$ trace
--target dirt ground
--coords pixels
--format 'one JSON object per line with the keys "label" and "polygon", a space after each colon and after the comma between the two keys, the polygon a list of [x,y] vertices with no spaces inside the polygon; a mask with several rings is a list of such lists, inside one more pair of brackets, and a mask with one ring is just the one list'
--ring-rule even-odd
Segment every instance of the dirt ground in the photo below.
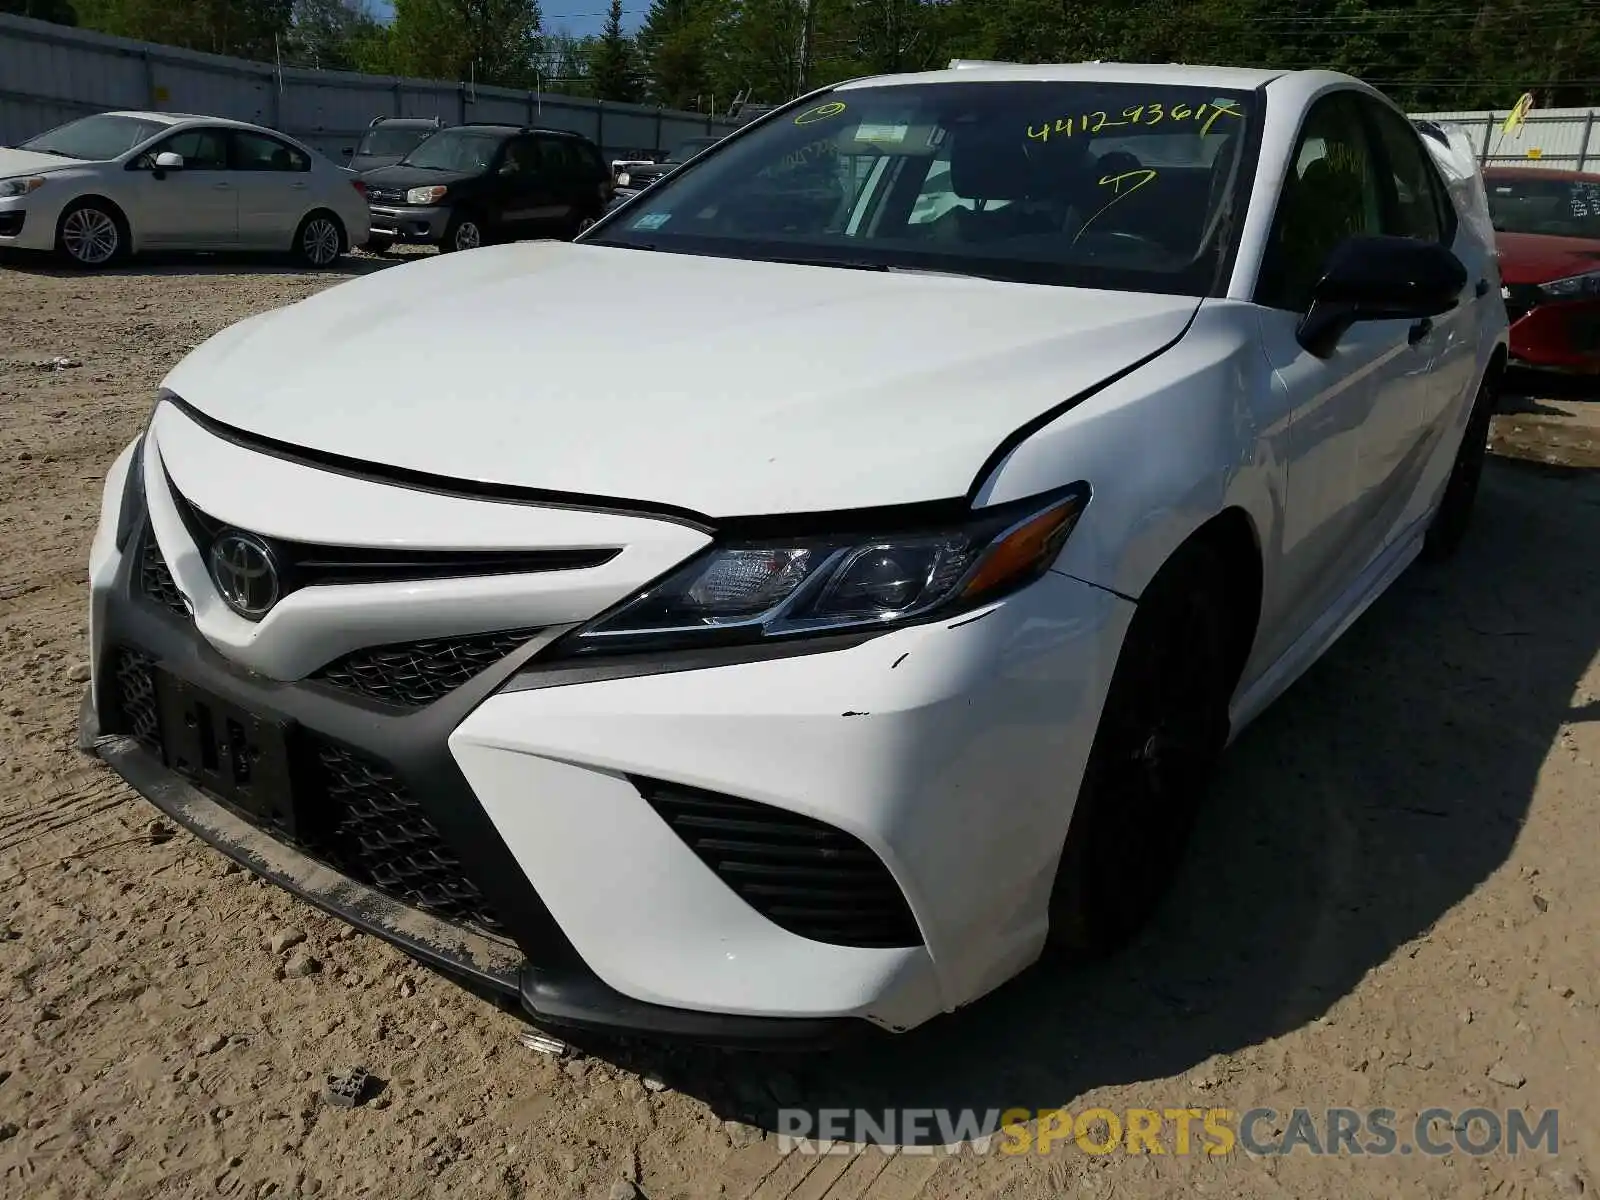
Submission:
{"label": "dirt ground", "polygon": [[[1600,1186],[1600,872],[1595,871],[1600,749],[1600,473],[1492,460],[1469,545],[1449,567],[1413,569],[1233,750],[1172,902],[1131,952],[1095,969],[1031,976],[972,1009],[885,1045],[785,1061],[614,1045],[563,1061],[521,1046],[522,1022],[235,868],[193,838],[151,826],[156,811],[72,747],[85,665],[85,565],[104,470],[144,417],[159,379],[188,349],[235,319],[303,297],[340,279],[250,263],[202,261],[130,268],[91,278],[0,262],[0,1020],[0,1195],[11,1197],[325,1196],[906,1198],[1011,1197],[1595,1197]],[[1405,1123],[1425,1107],[1559,1110],[1559,1154],[1324,1156],[1088,1154],[1065,1142],[1049,1155],[780,1155],[772,1108],[792,1103],[867,1107],[1278,1109],[1280,1130],[1293,1107],[1391,1107]],[[358,1063],[384,1083],[377,1098],[349,1110],[319,1100],[325,1075]],[[384,266],[354,258],[341,274]]]}

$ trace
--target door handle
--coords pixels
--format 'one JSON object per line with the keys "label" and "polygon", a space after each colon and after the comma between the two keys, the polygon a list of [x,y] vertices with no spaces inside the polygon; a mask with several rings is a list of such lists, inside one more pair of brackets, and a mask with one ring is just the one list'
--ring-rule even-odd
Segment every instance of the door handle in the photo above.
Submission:
{"label": "door handle", "polygon": [[295,190],[305,190],[308,188],[308,184],[304,182],[296,182],[291,185]]}
{"label": "door handle", "polygon": [[1490,285],[1487,279],[1480,279],[1475,286],[1475,297],[1480,298],[1484,297],[1490,289]]}
{"label": "door handle", "polygon": [[217,182],[212,185],[215,190],[228,190],[231,188],[231,184],[224,182]]}
{"label": "door handle", "polygon": [[1408,343],[1414,346],[1428,337],[1434,327],[1431,319],[1425,318],[1418,321],[1411,326],[1408,335]]}

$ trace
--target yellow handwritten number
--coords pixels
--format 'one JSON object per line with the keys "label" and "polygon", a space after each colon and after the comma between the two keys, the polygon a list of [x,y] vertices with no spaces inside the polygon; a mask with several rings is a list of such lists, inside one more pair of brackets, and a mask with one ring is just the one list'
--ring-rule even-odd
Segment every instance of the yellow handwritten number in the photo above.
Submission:
{"label": "yellow handwritten number", "polygon": [[847,107],[845,103],[835,101],[818,106],[801,113],[795,117],[793,123],[797,125],[805,125],[828,119],[843,113]]}
{"label": "yellow handwritten number", "polygon": [[1157,171],[1149,169],[1139,169],[1112,176],[1102,177],[1098,182],[1100,186],[1110,186],[1113,191],[1112,197],[1083,223],[1073,240],[1074,245],[1097,219],[1111,207],[1157,178]]}
{"label": "yellow handwritten number", "polygon": [[1242,119],[1242,115],[1232,101],[1220,101],[1213,104],[1214,111],[1211,116],[1202,127],[1202,135],[1208,134],[1215,123],[1223,114]]}

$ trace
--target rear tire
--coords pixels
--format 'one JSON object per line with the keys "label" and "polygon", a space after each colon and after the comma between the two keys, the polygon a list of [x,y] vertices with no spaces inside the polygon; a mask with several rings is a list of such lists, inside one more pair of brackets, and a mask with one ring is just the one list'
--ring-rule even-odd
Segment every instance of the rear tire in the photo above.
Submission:
{"label": "rear tire", "polygon": [[126,221],[113,204],[97,199],[84,199],[71,204],[62,214],[58,222],[56,240],[56,250],[67,262],[82,269],[97,270],[112,264],[128,252],[129,238]]}
{"label": "rear tire", "polygon": [[1444,561],[1456,553],[1465,537],[1479,487],[1496,400],[1489,378],[1485,378],[1477,394],[1442,498],[1425,535],[1422,556],[1429,561]]}
{"label": "rear tire", "polygon": [[334,214],[320,210],[307,215],[296,232],[293,251],[295,256],[303,265],[318,269],[333,267],[348,248],[348,240],[343,225]]}
{"label": "rear tire", "polygon": [[1223,557],[1203,541],[1183,545],[1146,588],[1124,638],[1086,768],[1052,892],[1047,953],[1062,958],[1100,957],[1118,950],[1142,928],[1165,895],[1176,872],[1229,730],[1228,707],[1237,672],[1230,634],[1227,579]]}
{"label": "rear tire", "polygon": [[444,253],[476,249],[488,244],[487,232],[479,219],[475,214],[469,212],[453,214],[447,226],[439,250]]}

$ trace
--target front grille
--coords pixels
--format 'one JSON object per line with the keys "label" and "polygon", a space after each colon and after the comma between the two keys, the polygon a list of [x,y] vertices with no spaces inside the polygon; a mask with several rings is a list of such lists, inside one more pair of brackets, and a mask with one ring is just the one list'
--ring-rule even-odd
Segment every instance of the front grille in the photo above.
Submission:
{"label": "front grille", "polygon": [[159,718],[150,658],[133,651],[119,649],[113,658],[112,671],[116,694],[115,698],[122,731],[132,735],[148,749],[160,754]]}
{"label": "front grille", "polygon": [[[327,742],[302,728],[293,731],[290,747],[300,834],[293,842],[307,854],[346,875],[404,903],[452,921],[498,932],[501,923],[428,817],[404,787],[382,764]],[[132,735],[155,756],[162,757],[160,723],[152,660],[134,650],[115,650],[110,675],[117,732]],[[281,839],[290,840],[283,829],[235,808],[236,813]]]}
{"label": "front grille", "polygon": [[911,947],[923,944],[918,927],[901,890],[876,854],[852,835],[814,819],[744,799],[636,777],[632,781],[650,805],[717,876],[770,921],[799,936],[834,945],[873,948]]}
{"label": "front grille", "polygon": [[344,656],[313,674],[313,679],[385,703],[408,708],[427,706],[459,687],[525,643],[538,630],[524,630],[455,638],[426,640],[361,649]]}
{"label": "front grille", "polygon": [[[620,554],[620,547],[542,549],[538,550],[447,550],[338,546],[261,536],[277,564],[281,598],[297,590],[313,586],[467,578],[586,569],[605,565]],[[169,492],[196,546],[204,556],[219,535],[235,527],[197,508],[168,479]]]}
{"label": "front grille", "polygon": [[182,593],[177,586],[153,533],[147,528],[143,536],[139,558],[140,590],[145,597],[186,620],[189,616],[189,610]]}
{"label": "front grille", "polygon": [[412,906],[450,920],[498,930],[501,923],[434,826],[403,786],[381,765],[342,748],[312,738],[312,772],[316,785],[313,794],[326,802],[331,822],[324,845],[308,847],[338,870]]}
{"label": "front grille", "polygon": [[369,185],[366,190],[369,201],[382,204],[403,204],[405,200],[405,190]]}

